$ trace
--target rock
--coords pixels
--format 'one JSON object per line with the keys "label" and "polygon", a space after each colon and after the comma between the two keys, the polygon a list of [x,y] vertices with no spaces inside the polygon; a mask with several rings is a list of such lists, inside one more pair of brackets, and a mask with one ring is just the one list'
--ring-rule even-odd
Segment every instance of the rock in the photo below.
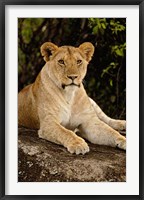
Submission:
{"label": "rock", "polygon": [[37,131],[24,128],[19,128],[18,149],[18,181],[21,182],[126,182],[126,155],[125,151],[118,149],[110,147],[92,144],[88,143],[90,148],[90,152],[84,155],[80,155],[70,154],[64,147],[50,142],[42,139],[38,138]]}

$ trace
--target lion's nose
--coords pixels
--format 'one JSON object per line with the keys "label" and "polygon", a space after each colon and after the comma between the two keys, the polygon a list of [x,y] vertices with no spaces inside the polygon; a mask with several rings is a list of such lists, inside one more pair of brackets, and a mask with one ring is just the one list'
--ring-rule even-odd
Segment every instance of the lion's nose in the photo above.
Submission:
{"label": "lion's nose", "polygon": [[70,78],[69,79],[73,80],[77,78],[79,76],[74,75],[70,75],[66,77]]}

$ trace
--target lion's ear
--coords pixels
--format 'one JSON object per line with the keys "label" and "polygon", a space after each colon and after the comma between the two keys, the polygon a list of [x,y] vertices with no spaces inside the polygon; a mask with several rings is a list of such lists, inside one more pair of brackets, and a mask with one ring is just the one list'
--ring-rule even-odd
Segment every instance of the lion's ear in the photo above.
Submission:
{"label": "lion's ear", "polygon": [[83,52],[85,56],[87,61],[89,62],[91,59],[93,55],[94,51],[94,47],[92,43],[88,42],[85,42],[79,46],[79,49]]}
{"label": "lion's ear", "polygon": [[46,62],[49,61],[50,54],[51,56],[58,48],[59,47],[54,44],[50,42],[47,42],[43,44],[40,49],[41,50],[41,54]]}

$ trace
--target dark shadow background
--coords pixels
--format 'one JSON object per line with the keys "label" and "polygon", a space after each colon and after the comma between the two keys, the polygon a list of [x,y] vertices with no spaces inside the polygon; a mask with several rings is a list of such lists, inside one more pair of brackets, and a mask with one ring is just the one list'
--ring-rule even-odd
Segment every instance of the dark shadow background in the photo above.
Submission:
{"label": "dark shadow background", "polygon": [[33,82],[44,64],[44,61],[40,53],[40,46],[46,41],[52,42],[59,46],[66,45],[78,46],[84,42],[91,42],[95,47],[95,52],[92,60],[89,64],[87,74],[85,78],[84,85],[89,96],[94,99],[107,115],[114,118],[125,119],[126,117],[126,18],[19,18],[18,22],[18,89],[19,91],[25,86]]}

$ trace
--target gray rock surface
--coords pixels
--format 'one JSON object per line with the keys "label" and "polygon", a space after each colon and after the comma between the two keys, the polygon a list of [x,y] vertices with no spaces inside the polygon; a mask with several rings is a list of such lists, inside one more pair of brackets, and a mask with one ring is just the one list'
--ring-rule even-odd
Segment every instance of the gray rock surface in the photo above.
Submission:
{"label": "gray rock surface", "polygon": [[90,152],[84,155],[80,155],[70,154],[63,146],[57,145],[45,140],[38,138],[37,131],[24,128],[19,128],[18,147],[18,181],[21,182],[126,182],[126,155],[125,151],[105,146],[96,145],[88,143],[90,148]]}

